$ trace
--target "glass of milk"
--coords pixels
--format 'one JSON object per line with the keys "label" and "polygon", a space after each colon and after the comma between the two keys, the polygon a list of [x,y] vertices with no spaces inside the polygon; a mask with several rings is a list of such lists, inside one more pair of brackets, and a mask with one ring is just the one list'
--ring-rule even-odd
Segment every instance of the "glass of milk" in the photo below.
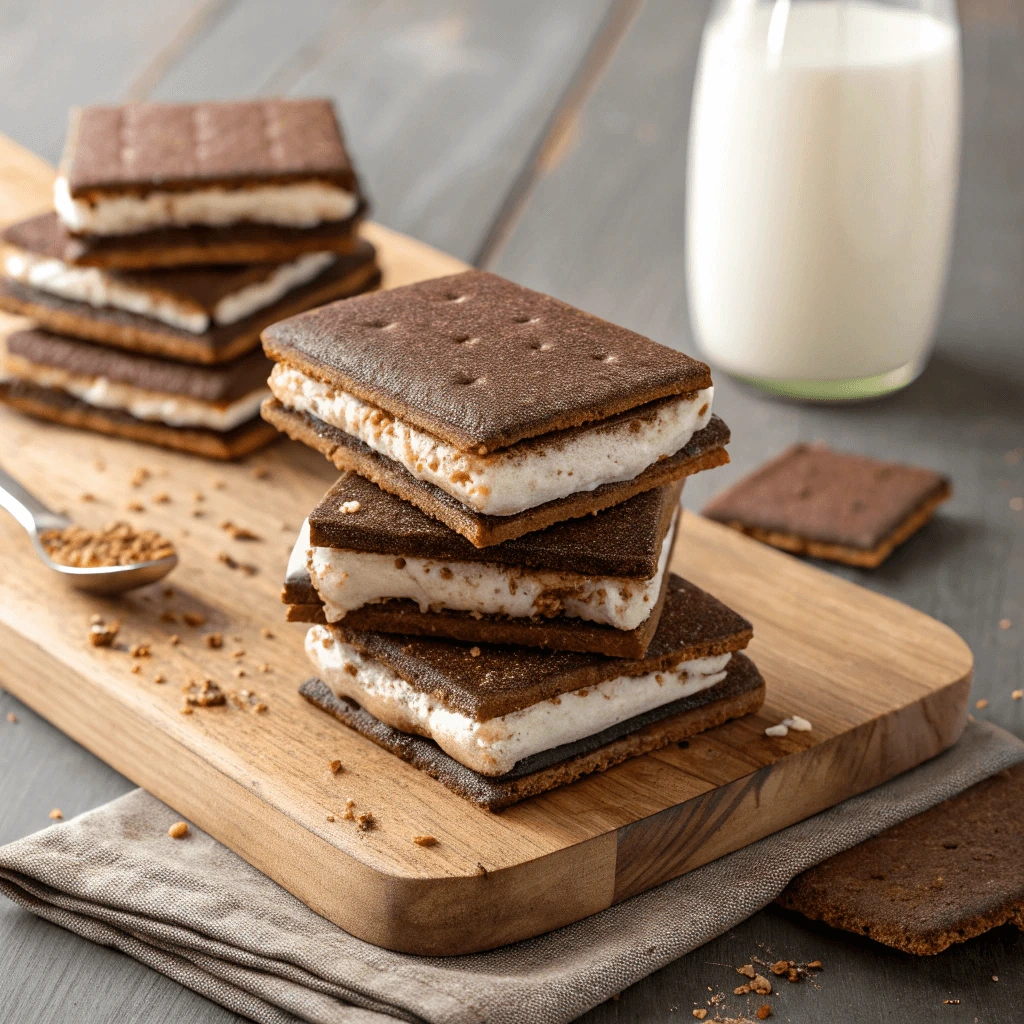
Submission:
{"label": "glass of milk", "polygon": [[698,344],[713,365],[780,395],[819,400],[859,399],[898,390],[916,377],[927,361],[939,312],[948,261],[959,167],[961,84],[959,26],[953,0],[716,0],[704,33],[692,108],[687,194],[687,279],[693,325]]}

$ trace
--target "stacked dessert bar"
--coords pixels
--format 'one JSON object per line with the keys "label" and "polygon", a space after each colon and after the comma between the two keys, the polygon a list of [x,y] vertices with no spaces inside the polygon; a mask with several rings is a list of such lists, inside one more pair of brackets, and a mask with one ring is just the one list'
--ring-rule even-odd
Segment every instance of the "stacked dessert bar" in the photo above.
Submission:
{"label": "stacked dessert bar", "polygon": [[727,461],[728,429],[711,411],[713,390],[707,366],[622,328],[488,273],[474,271],[331,304],[275,324],[263,332],[264,350],[275,362],[262,415],[282,431],[325,454],[343,473],[305,522],[290,559],[283,595],[292,620],[312,622],[305,645],[317,675],[302,686],[304,697],[461,795],[493,811],[754,710],[763,702],[764,681],[742,652],[752,637],[751,624],[709,594],[668,571],[684,477]]}
{"label": "stacked dessert bar", "polygon": [[0,399],[21,410],[45,419],[218,458],[235,458],[271,442],[277,435],[258,415],[271,365],[259,349],[259,332],[268,324],[323,303],[376,287],[380,278],[373,248],[356,234],[366,207],[329,100],[273,100],[87,107],[73,112],[65,153],[54,189],[54,211],[14,224],[3,232],[5,278],[0,281],[0,309],[30,316],[37,327],[9,336],[0,369]]}

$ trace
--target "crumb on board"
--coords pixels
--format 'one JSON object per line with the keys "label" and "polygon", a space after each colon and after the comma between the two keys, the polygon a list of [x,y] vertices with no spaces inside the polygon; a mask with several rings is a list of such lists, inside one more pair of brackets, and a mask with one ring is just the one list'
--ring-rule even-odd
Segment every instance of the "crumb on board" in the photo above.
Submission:
{"label": "crumb on board", "polygon": [[189,832],[189,828],[186,822],[179,821],[172,824],[168,829],[168,834],[171,838],[178,839],[185,838]]}
{"label": "crumb on board", "polygon": [[170,646],[176,646],[180,644],[180,636],[177,634],[171,634],[168,639]]}
{"label": "crumb on board", "polygon": [[333,774],[338,774],[344,769],[341,761],[337,759],[333,759],[328,762],[328,769]]}
{"label": "crumb on board", "polygon": [[169,610],[163,610],[159,617],[161,622],[172,623],[176,623],[178,620],[177,615],[173,612]]}
{"label": "crumb on board", "polygon": [[182,614],[182,621],[187,625],[191,627],[200,627],[206,624],[206,617],[198,613],[187,612]]}
{"label": "crumb on board", "polygon": [[141,486],[150,478],[151,474],[150,470],[145,467],[138,467],[135,471],[130,481],[131,486],[137,488]]}
{"label": "crumb on board", "polygon": [[213,649],[219,649],[223,647],[223,635],[218,632],[212,632],[205,635],[204,642],[207,647]]}
{"label": "crumb on board", "polygon": [[225,520],[220,523],[220,528],[226,532],[232,539],[242,541],[260,541],[262,538],[255,532],[247,528],[238,525],[229,520]]}
{"label": "crumb on board", "polygon": [[274,634],[275,635],[271,629],[267,627],[260,627],[260,635],[265,638],[270,639],[274,638]]}
{"label": "crumb on board", "polygon": [[422,847],[431,847],[437,845],[438,841],[433,835],[414,835],[411,841],[415,844]]}
{"label": "crumb on board", "polygon": [[269,664],[264,662],[257,665],[257,670],[262,673],[269,673],[271,670]]}
{"label": "crumb on board", "polygon": [[245,652],[244,649],[237,649],[230,652],[230,657],[234,659],[239,659],[245,656]]}
{"label": "crumb on board", "polygon": [[138,531],[128,523],[116,522],[97,530],[90,530],[76,525],[43,531],[39,538],[49,558],[56,563],[73,567],[108,567],[155,560],[173,555],[175,551],[173,544],[156,532],[150,530]]}
{"label": "crumb on board", "polygon": [[699,1020],[703,1020],[706,1018],[708,1011],[704,1008],[696,1008],[692,1010],[692,1016]]}
{"label": "crumb on board", "polygon": [[263,480],[268,478],[270,474],[268,468],[261,466],[253,466],[250,472],[255,479]]}
{"label": "crumb on board", "polygon": [[367,811],[356,815],[355,818],[359,831],[367,831],[376,828],[377,822],[372,812]]}
{"label": "crumb on board", "polygon": [[769,1004],[762,1004],[756,1012],[756,1017],[760,1020],[764,1020],[771,1016],[772,1014],[771,1008]]}
{"label": "crumb on board", "polygon": [[131,512],[140,513],[145,511],[145,507],[141,502],[133,500],[126,503],[125,509]]}
{"label": "crumb on board", "polygon": [[49,818],[53,820],[62,820],[64,816],[60,808],[54,807],[49,813]]}
{"label": "crumb on board", "polygon": [[151,649],[149,643],[134,643],[129,649],[130,656],[134,658],[142,658],[151,656]]}
{"label": "crumb on board", "polygon": [[182,686],[182,691],[185,695],[185,704],[194,707],[210,707],[224,705],[226,701],[226,696],[218,684],[210,678],[204,678],[200,680],[191,680]]}
{"label": "crumb on board", "polygon": [[332,814],[327,814],[326,817],[326,821],[329,822],[333,822],[336,820],[334,815]]}
{"label": "crumb on board", "polygon": [[171,499],[169,494],[165,490],[152,496],[151,500],[155,503],[163,504],[170,503]]}
{"label": "crumb on board", "polygon": [[153,678],[153,682],[156,684],[162,684],[166,681],[165,676],[161,673],[156,673]]}
{"label": "crumb on board", "polygon": [[192,502],[199,503],[205,501],[205,495],[201,492],[197,490],[193,492],[192,497]]}
{"label": "crumb on board", "polygon": [[139,664],[135,664],[131,666],[130,671],[131,674],[140,674],[141,670],[141,666]]}
{"label": "crumb on board", "polygon": [[93,621],[90,626],[89,637],[91,645],[95,647],[112,647],[120,629],[120,621],[115,619],[108,623],[101,620]]}

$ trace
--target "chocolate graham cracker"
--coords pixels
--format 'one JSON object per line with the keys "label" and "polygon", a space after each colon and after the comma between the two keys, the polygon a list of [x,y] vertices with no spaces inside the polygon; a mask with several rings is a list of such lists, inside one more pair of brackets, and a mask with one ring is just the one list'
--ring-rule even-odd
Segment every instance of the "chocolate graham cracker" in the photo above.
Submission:
{"label": "chocolate graham cracker", "polygon": [[[171,326],[151,318],[122,310],[94,307],[88,303],[64,299],[10,280],[0,280],[0,310],[33,317],[43,329],[137,352],[193,362],[211,364],[234,359],[258,346],[260,331],[268,324],[291,313],[376,286],[380,279],[373,247],[362,240],[354,253],[343,255],[311,282],[289,292],[276,302],[255,312],[237,323],[217,326],[199,334]],[[209,286],[193,284],[194,289],[208,295]]]}
{"label": "chocolate graham cracker", "polygon": [[633,332],[487,272],[469,271],[333,304],[272,325],[263,332],[264,349],[274,360],[293,366],[463,450],[494,452],[526,439],[608,418],[668,396],[687,395],[712,386],[708,366]]}
{"label": "chocolate graham cracker", "polygon": [[220,227],[197,226],[183,227],[166,227],[117,236],[76,236],[69,233],[55,213],[47,213],[9,226],[0,235],[8,244],[71,264],[113,270],[143,271],[164,268],[287,262],[308,253],[329,251],[343,254],[355,251],[358,244],[357,228],[366,211],[365,201],[351,218],[303,228],[263,224],[243,223]]}
{"label": "chocolate graham cracker", "polygon": [[306,699],[372,741],[438,781],[458,795],[495,813],[527,798],[570,783],[587,774],[604,771],[625,760],[677,742],[758,709],[764,701],[764,683],[754,663],[738,652],[732,656],[725,680],[708,689],[634,717],[587,738],[524,758],[503,776],[485,776],[459,763],[431,740],[394,729],[375,718],[350,699],[337,697],[320,679],[309,679],[299,690]]}
{"label": "chocolate graham cracker", "polygon": [[[522,569],[635,580],[638,586],[656,576],[662,548],[678,507],[682,481],[649,491],[597,515],[565,522],[506,543],[481,550],[407,503],[383,491],[356,474],[345,473],[309,516],[310,545],[395,556],[454,562],[487,563]],[[626,630],[552,612],[545,617],[519,617],[439,608],[422,611],[413,600],[391,599],[348,611],[343,620],[353,629],[447,638],[477,643],[516,644],[563,650],[600,653],[616,657],[643,657],[657,627],[667,591],[667,574],[646,620],[634,629]],[[305,565],[304,537],[299,536],[282,591],[289,621],[325,622],[324,608]],[[356,502],[358,513],[344,512],[345,504]]]}
{"label": "chocolate graham cracker", "polygon": [[145,195],[152,191],[181,191],[186,189],[322,181],[355,192],[358,187],[330,99],[272,99],[184,104],[145,103],[78,108],[72,111],[67,142],[60,169],[73,197],[94,198],[103,193]]}
{"label": "chocolate graham cracker", "polygon": [[205,428],[175,427],[163,423],[141,420],[117,409],[104,409],[85,403],[62,391],[18,380],[0,381],[0,401],[26,414],[60,424],[222,460],[233,460],[271,444],[279,435],[258,417],[225,432]]}
{"label": "chocolate graham cracker", "polygon": [[936,508],[952,494],[949,480],[931,470],[875,460],[864,456],[833,452],[821,446],[796,444],[712,500],[702,514],[783,550],[862,567],[875,567],[885,560],[891,552],[930,520]]}
{"label": "chocolate graham cracker", "polygon": [[252,351],[229,362],[210,366],[192,364],[133,353],[36,329],[14,332],[7,339],[7,368],[17,373],[19,364],[29,368],[56,368],[81,377],[101,377],[145,390],[180,396],[211,403],[228,403],[266,387],[266,380],[272,364],[260,350]]}
{"label": "chocolate graham cracker", "polygon": [[1024,878],[1019,859],[1024,846],[1024,763],[985,780],[921,814],[907,820],[797,876],[777,899],[779,903],[808,917],[913,954],[931,955],[1008,922],[1024,930]]}
{"label": "chocolate graham cracker", "polygon": [[346,620],[330,625],[336,634],[366,657],[381,662],[421,692],[432,694],[449,708],[483,722],[567,692],[591,686],[622,675],[638,675],[670,669],[681,661],[709,657],[744,648],[753,634],[750,623],[705,591],[673,574],[668,574],[668,591],[659,626],[644,658],[620,659],[593,654],[495,646],[474,647],[441,639],[404,637],[353,629]]}
{"label": "chocolate graham cracker", "polygon": [[601,485],[593,490],[579,492],[509,516],[486,515],[473,511],[435,485],[416,479],[400,464],[377,453],[356,438],[308,414],[289,410],[273,397],[264,403],[261,415],[283,433],[323,453],[338,469],[353,471],[413,505],[481,548],[512,540],[560,522],[601,511],[648,490],[666,485],[688,475],[729,462],[725,446],[729,439],[729,429],[719,417],[713,415],[707,427],[696,432],[688,443],[677,453],[653,464],[631,480]]}

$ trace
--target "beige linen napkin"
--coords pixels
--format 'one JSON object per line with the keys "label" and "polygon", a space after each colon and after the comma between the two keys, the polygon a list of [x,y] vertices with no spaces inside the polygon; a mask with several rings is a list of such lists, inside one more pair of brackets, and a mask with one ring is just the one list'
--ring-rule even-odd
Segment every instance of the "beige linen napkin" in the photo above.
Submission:
{"label": "beige linen napkin", "polygon": [[960,742],[948,752],[890,782],[651,891],[556,932],[487,953],[448,958],[427,958],[391,952],[360,941],[325,920],[213,839],[194,829],[188,841],[169,841],[165,832],[178,815],[143,791],[136,791],[100,808],[0,848],[0,890],[23,907],[88,939],[120,950],[241,1015],[270,1024],[300,1020],[322,1024],[369,1024],[397,1020],[463,1024],[513,1024],[569,1021],[661,967],[733,927],[772,901],[797,873],[965,789],[989,775],[1024,760],[1024,742],[992,725],[970,722]]}

